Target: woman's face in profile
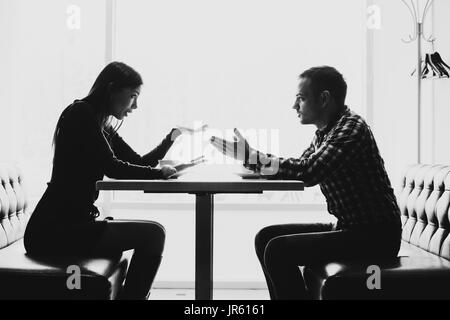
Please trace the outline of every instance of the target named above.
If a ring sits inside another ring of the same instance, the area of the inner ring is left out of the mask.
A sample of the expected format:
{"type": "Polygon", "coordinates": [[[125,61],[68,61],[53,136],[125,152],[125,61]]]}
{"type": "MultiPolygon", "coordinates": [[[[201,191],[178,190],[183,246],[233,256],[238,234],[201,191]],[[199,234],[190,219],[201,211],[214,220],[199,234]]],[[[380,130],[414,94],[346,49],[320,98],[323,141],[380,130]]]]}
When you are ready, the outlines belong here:
{"type": "Polygon", "coordinates": [[[112,115],[119,120],[123,120],[129,112],[130,114],[133,110],[137,108],[137,99],[140,94],[140,86],[136,88],[124,88],[116,92],[111,95],[111,107],[110,105],[111,115],[112,115]]]}

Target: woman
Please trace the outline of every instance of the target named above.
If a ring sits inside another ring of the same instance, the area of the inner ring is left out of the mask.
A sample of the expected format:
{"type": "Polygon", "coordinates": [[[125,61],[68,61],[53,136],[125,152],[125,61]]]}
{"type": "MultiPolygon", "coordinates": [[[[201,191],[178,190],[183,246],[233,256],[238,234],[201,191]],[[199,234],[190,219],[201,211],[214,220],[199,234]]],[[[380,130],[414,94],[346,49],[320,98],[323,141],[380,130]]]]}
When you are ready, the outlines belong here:
{"type": "Polygon", "coordinates": [[[63,111],[57,123],[53,139],[54,151],[53,167],[51,179],[45,192],[36,207],[25,231],[24,241],[27,252],[36,255],[103,255],[116,254],[127,250],[134,249],[123,293],[123,298],[136,299],[146,299],[160,263],[165,240],[165,230],[159,223],[147,221],[115,220],[96,220],[100,211],[93,204],[98,196],[94,183],[106,176],[117,179],[166,179],[177,171],[172,166],[164,166],[160,169],[152,168],[164,157],[176,138],[187,129],[183,128],[174,128],[156,148],[143,156],[138,155],[117,133],[110,123],[111,117],[121,120],[137,108],[137,101],[142,83],[141,77],[135,70],[123,63],[113,62],[106,66],[97,78],[87,97],[80,100],[76,100],[63,111]]]}

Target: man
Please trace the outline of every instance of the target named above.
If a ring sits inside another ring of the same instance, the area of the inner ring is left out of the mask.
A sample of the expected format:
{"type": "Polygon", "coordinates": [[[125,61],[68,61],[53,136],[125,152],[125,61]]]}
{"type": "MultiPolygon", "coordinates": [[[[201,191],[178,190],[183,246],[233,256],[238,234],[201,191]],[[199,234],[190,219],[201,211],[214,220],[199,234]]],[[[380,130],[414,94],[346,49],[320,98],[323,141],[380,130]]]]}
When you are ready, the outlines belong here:
{"type": "Polygon", "coordinates": [[[262,267],[272,299],[301,299],[307,297],[307,293],[299,266],[309,265],[317,262],[341,258],[390,258],[396,256],[400,245],[401,233],[400,212],[382,159],[370,128],[361,117],[349,109],[345,104],[347,85],[342,75],[335,68],[325,66],[308,69],[300,75],[299,91],[293,108],[296,112],[302,124],[314,124],[317,130],[311,144],[299,158],[280,158],[254,150],[237,130],[235,141],[231,142],[215,137],[211,137],[212,144],[224,154],[243,161],[245,166],[272,179],[295,179],[304,181],[306,186],[319,185],[327,201],[328,211],[337,218],[337,224],[295,224],[270,226],[263,229],[256,235],[255,242],[256,252],[262,267]]]}

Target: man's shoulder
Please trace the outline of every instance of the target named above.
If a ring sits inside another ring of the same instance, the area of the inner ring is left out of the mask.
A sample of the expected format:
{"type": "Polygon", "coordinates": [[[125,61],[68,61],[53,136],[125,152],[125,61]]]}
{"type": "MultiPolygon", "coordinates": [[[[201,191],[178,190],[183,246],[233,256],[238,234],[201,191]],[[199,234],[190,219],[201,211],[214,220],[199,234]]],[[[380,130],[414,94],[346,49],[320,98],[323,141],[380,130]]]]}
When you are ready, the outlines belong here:
{"type": "Polygon", "coordinates": [[[347,108],[344,113],[344,118],[345,118],[349,121],[358,122],[366,124],[366,121],[363,116],[348,107],[347,108]]]}
{"type": "Polygon", "coordinates": [[[365,136],[370,130],[370,128],[363,117],[357,113],[347,107],[344,113],[340,119],[335,127],[334,133],[338,135],[344,134],[345,135],[350,135],[355,137],[359,136],[360,137],[365,136]]]}
{"type": "Polygon", "coordinates": [[[341,120],[343,120],[341,122],[343,126],[353,126],[363,128],[365,129],[369,127],[365,119],[360,115],[354,111],[347,107],[347,108],[341,120]]]}

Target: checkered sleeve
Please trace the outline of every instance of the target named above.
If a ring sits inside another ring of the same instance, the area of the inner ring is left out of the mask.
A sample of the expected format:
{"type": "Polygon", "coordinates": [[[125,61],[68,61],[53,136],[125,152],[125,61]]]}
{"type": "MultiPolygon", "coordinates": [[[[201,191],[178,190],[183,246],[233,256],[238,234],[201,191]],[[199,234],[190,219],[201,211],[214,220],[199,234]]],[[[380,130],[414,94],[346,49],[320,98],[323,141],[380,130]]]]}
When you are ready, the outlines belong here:
{"type": "Polygon", "coordinates": [[[265,170],[267,170],[270,166],[271,161],[273,160],[278,162],[283,160],[283,158],[273,156],[272,154],[268,153],[264,155],[264,160],[262,160],[263,156],[262,158],[260,151],[256,151],[253,153],[248,155],[246,159],[243,163],[243,165],[245,168],[255,172],[260,173],[265,170]]]}
{"type": "MultiPolygon", "coordinates": [[[[285,158],[277,157],[269,153],[265,154],[265,159],[264,163],[261,163],[261,153],[257,150],[256,153],[252,155],[251,153],[243,164],[244,167],[255,172],[261,172],[261,170],[267,169],[272,163],[275,164],[281,162],[285,158]]],[[[307,149],[305,149],[300,158],[309,157],[315,150],[315,142],[316,138],[315,137],[307,149]]],[[[278,178],[278,175],[274,172],[271,178],[278,178]]]]}
{"type": "Polygon", "coordinates": [[[310,144],[308,148],[304,150],[304,151],[300,157],[301,158],[306,158],[308,157],[315,152],[315,146],[316,136],[310,144]]]}
{"type": "Polygon", "coordinates": [[[260,172],[264,174],[265,169],[274,179],[296,180],[300,180],[304,181],[306,186],[313,186],[321,182],[346,163],[355,157],[361,152],[364,142],[366,127],[364,123],[360,121],[349,119],[340,126],[336,128],[318,149],[308,148],[300,158],[289,158],[285,159],[273,157],[259,168],[260,172]]]}

